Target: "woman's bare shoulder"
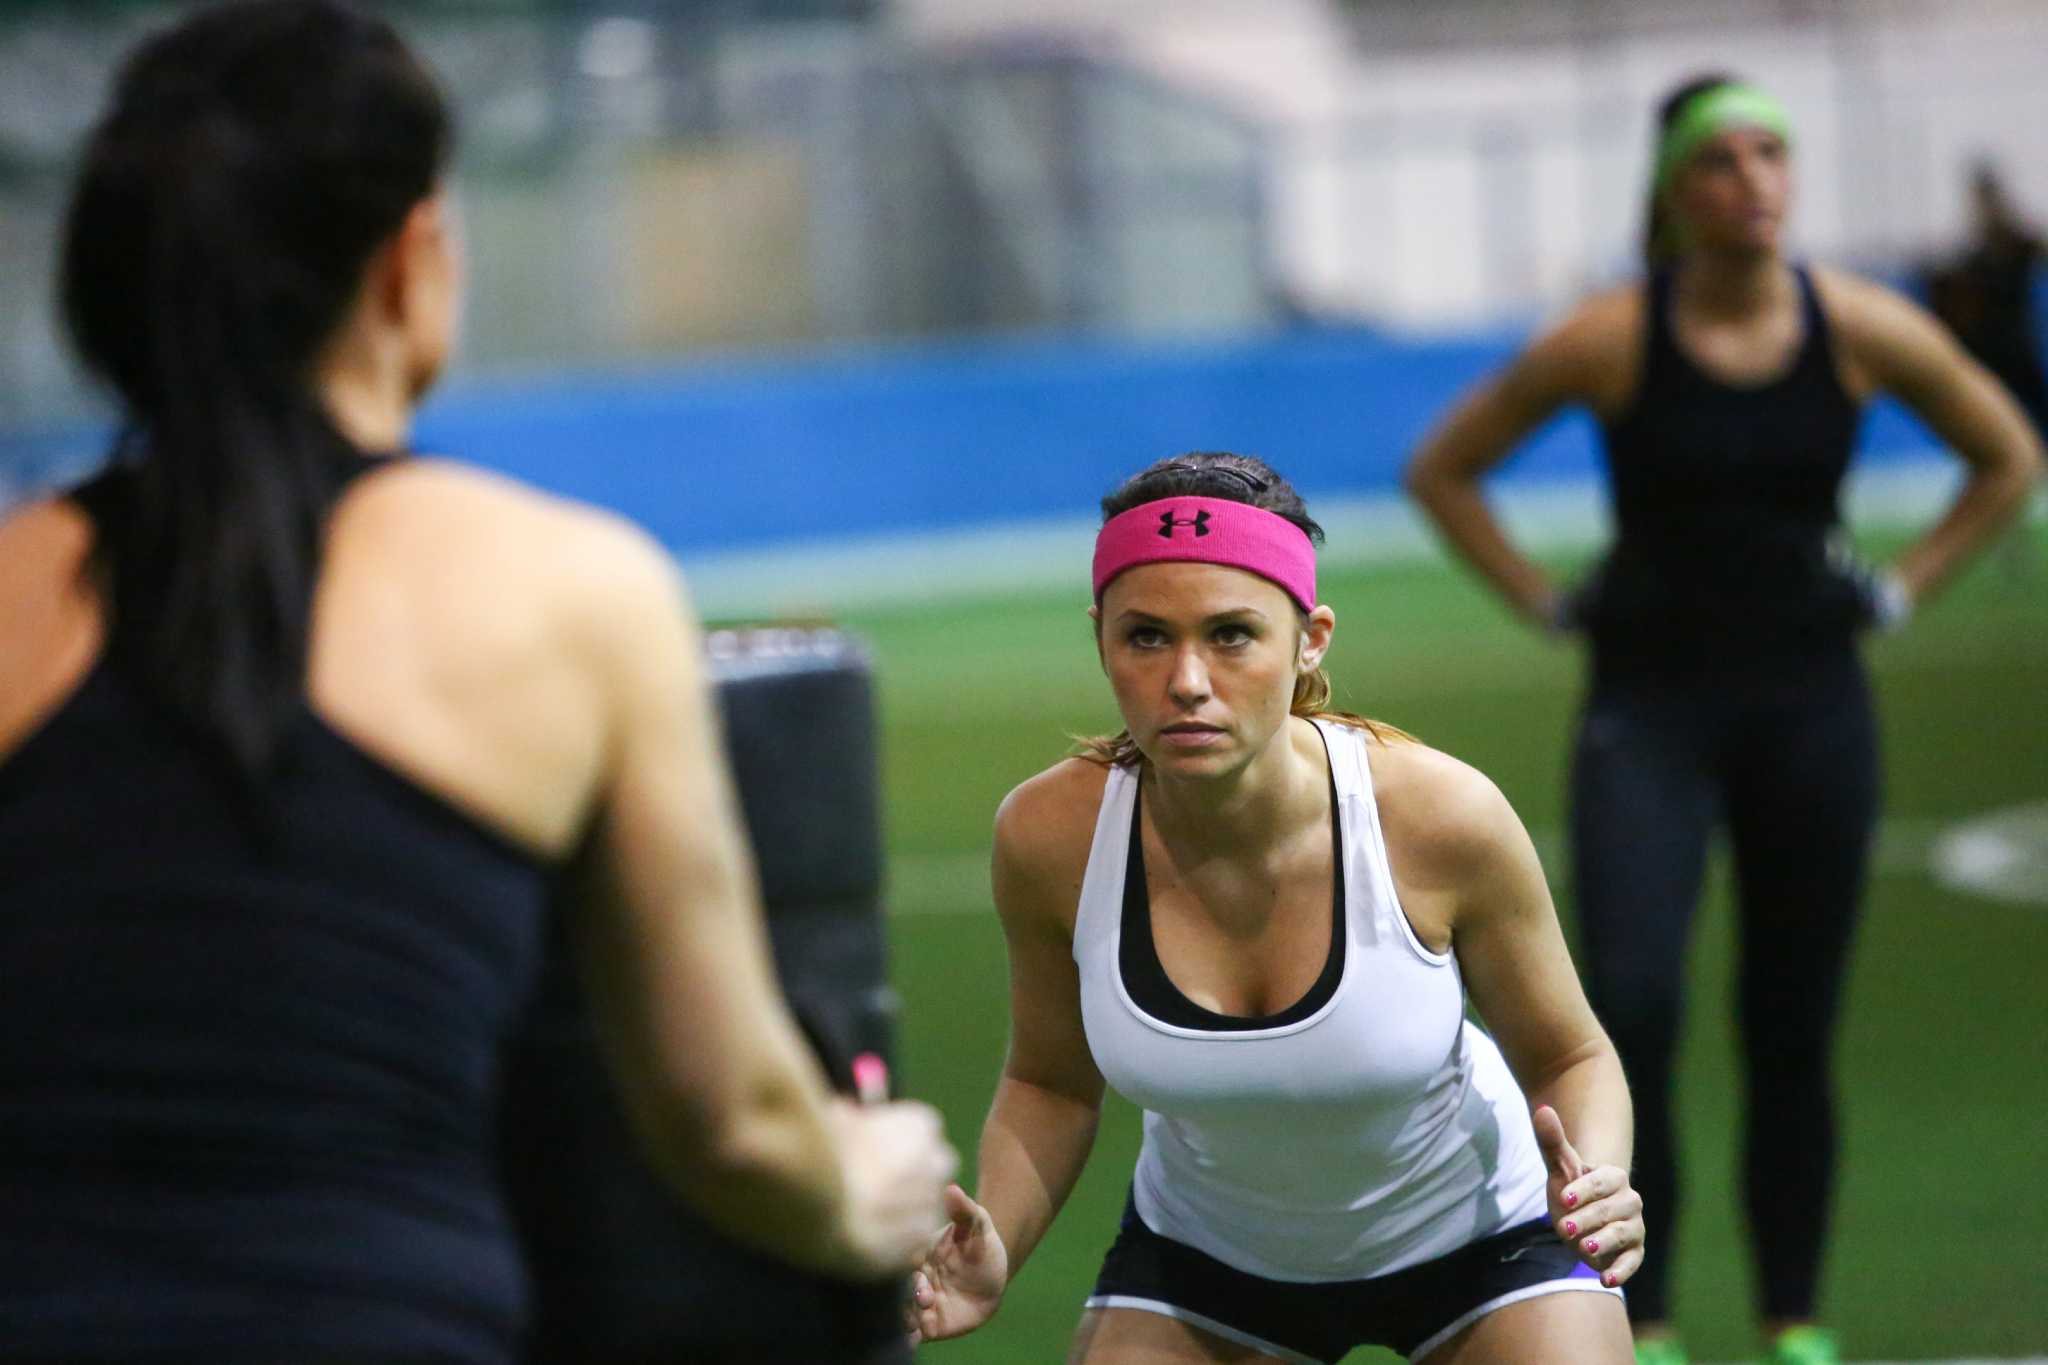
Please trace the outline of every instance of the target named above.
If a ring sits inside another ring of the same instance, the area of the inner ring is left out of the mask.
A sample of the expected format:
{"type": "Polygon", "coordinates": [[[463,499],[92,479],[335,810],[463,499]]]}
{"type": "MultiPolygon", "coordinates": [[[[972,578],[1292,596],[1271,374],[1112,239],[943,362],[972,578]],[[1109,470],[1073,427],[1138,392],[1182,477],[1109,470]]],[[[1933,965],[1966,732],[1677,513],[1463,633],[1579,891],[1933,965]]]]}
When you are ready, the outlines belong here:
{"type": "Polygon", "coordinates": [[[1590,404],[1606,415],[1624,406],[1634,389],[1642,348],[1646,313],[1643,285],[1634,282],[1605,289],[1586,297],[1566,315],[1547,328],[1531,344],[1522,362],[1551,390],[1590,404]]]}
{"type": "Polygon", "coordinates": [[[1582,327],[1598,330],[1639,328],[1645,312],[1647,291],[1644,280],[1632,279],[1595,290],[1583,297],[1570,315],[1569,320],[1582,327]]]}
{"type": "Polygon", "coordinates": [[[670,554],[650,534],[620,514],[544,491],[513,478],[454,460],[415,456],[360,481],[337,508],[330,535],[330,563],[349,561],[351,550],[362,550],[357,566],[403,574],[423,588],[498,614],[508,607],[536,618],[568,612],[566,619],[593,625],[634,617],[641,609],[667,610],[682,597],[679,572],[670,554]]]}
{"type": "Polygon", "coordinates": [[[1375,797],[1390,854],[1402,864],[1404,879],[1438,887],[1461,882],[1476,869],[1493,861],[1514,838],[1524,838],[1519,819],[1496,783],[1470,764],[1420,742],[1372,740],[1370,749],[1375,797]]]}
{"type": "Polygon", "coordinates": [[[1831,331],[1838,339],[1838,362],[1844,366],[1844,380],[1858,398],[1875,391],[1891,392],[1911,402],[1937,391],[1967,364],[1959,345],[1945,326],[1917,302],[1886,285],[1843,270],[1818,266],[1811,270],[1815,291],[1831,331]]]}
{"type": "Polygon", "coordinates": [[[0,623],[0,756],[4,754],[74,688],[98,653],[101,634],[99,605],[84,569],[94,541],[90,519],[73,503],[63,498],[45,498],[0,510],[0,623]]]}
{"type": "Polygon", "coordinates": [[[1090,759],[1069,756],[1014,787],[998,807],[995,828],[997,858],[1010,860],[1020,871],[1042,871],[1062,868],[1076,860],[1085,863],[1110,769],[1090,759]]]}
{"type": "Polygon", "coordinates": [[[609,550],[605,558],[634,555],[645,550],[649,538],[628,519],[594,505],[556,495],[512,477],[458,460],[414,456],[363,479],[345,499],[341,513],[379,523],[431,532],[436,542],[470,553],[508,547],[523,555],[581,555],[609,550]]]}
{"type": "Polygon", "coordinates": [[[1602,289],[1586,296],[1541,334],[1549,344],[1570,349],[1592,364],[1612,359],[1616,353],[1628,350],[1639,344],[1645,311],[1645,288],[1639,280],[1602,289]]]}
{"type": "Polygon", "coordinates": [[[1845,270],[1824,266],[1810,268],[1816,294],[1829,323],[1853,350],[1886,352],[1923,347],[1934,342],[1948,343],[1947,331],[1930,312],[1910,297],[1882,283],[1845,270]]]}
{"type": "Polygon", "coordinates": [[[78,505],[69,499],[50,495],[0,508],[0,562],[13,567],[59,564],[67,574],[83,561],[92,544],[92,521],[78,505]]]}
{"type": "Polygon", "coordinates": [[[1014,933],[1022,922],[1057,924],[1070,932],[1110,769],[1083,758],[1067,758],[1018,785],[1002,801],[995,820],[993,875],[998,909],[1014,933]]]}
{"type": "Polygon", "coordinates": [[[1881,306],[1888,300],[1904,300],[1904,296],[1875,280],[1855,272],[1830,265],[1815,263],[1806,267],[1823,306],[1832,310],[1845,306],[1853,308],[1867,306],[1875,302],[1881,306]]]}
{"type": "Polygon", "coordinates": [[[532,846],[560,853],[584,821],[626,734],[663,704],[692,696],[698,681],[694,617],[678,568],[657,542],[623,518],[457,462],[409,458],[359,478],[336,508],[330,524],[316,607],[310,684],[313,701],[332,723],[394,765],[490,817],[532,846]]]}

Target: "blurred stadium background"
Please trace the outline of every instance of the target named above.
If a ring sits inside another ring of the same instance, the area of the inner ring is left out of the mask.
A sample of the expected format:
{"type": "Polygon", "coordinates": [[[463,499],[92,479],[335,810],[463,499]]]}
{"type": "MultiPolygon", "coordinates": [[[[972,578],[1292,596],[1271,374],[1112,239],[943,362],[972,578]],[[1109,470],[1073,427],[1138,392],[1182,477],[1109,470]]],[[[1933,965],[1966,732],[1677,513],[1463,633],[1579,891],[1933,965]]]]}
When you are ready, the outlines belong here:
{"type": "MultiPolygon", "coordinates": [[[[859,629],[877,657],[904,1077],[971,1150],[1004,1046],[1004,970],[984,878],[989,821],[1002,792],[1114,717],[1081,618],[1093,500],[1129,470],[1181,448],[1250,449],[1290,474],[1331,529],[1327,594],[1343,621],[1333,670],[1345,703],[1413,730],[1495,776],[1552,858],[1579,664],[1572,650],[1528,637],[1438,556],[1398,498],[1396,471],[1430,415],[1551,311],[1633,270],[1654,98],[1685,74],[1732,69],[1779,91],[1798,121],[1799,249],[1911,286],[1967,233],[1967,168],[1993,159],[2022,207],[2048,218],[2048,5],[2032,0],[1041,0],[1029,8],[987,0],[423,0],[387,5],[446,76],[465,118],[460,178],[473,284],[464,360],[426,414],[419,443],[620,509],[677,551],[712,617],[829,616],[859,629]]],[[[1887,818],[1842,1041],[1848,1158],[1825,1306],[1855,1359],[2016,1358],[2048,1352],[2048,709],[2048,542],[2038,515],[1907,632],[1872,646],[1886,730],[1887,818]]],[[[68,166],[119,50],[176,6],[130,0],[12,0],[0,9],[0,505],[81,476],[99,456],[105,413],[72,374],[49,320],[53,241],[68,166]]],[[[1683,1234],[1679,1313],[1701,1359],[1738,1359],[1754,1347],[1735,1196],[1725,868],[1715,875],[1697,942],[1683,1102],[1695,1195],[1683,1234]]],[[[1135,1115],[1113,1100],[1091,1169],[1073,1203],[989,1330],[928,1354],[959,1364],[1057,1360],[1114,1221],[1136,1142],[1135,1115]]],[[[1603,529],[1589,426],[1561,421],[1504,471],[1495,486],[1512,522],[1564,568],[1583,562],[1603,529]]],[[[1880,553],[1936,511],[1952,472],[1921,427],[1888,408],[1868,421],[1850,504],[1858,534],[1880,553]]]]}

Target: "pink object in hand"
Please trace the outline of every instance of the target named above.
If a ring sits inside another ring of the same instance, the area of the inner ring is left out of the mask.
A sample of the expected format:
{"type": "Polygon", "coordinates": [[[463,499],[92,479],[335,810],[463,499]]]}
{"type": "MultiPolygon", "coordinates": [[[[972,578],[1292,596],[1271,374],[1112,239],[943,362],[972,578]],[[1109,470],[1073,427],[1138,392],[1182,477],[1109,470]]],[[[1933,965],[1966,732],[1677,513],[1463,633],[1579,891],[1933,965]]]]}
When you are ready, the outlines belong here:
{"type": "Polygon", "coordinates": [[[851,1070],[858,1099],[863,1103],[879,1103],[886,1100],[888,1091],[887,1065],[877,1053],[863,1052],[852,1059],[851,1070]]]}

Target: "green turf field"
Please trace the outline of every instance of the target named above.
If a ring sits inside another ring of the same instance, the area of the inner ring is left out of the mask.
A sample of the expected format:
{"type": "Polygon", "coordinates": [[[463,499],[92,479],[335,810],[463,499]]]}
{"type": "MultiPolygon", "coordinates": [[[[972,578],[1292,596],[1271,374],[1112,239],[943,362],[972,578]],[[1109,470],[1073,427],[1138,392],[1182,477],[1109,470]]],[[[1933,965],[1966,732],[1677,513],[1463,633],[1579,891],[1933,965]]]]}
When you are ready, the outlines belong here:
{"type": "MultiPolygon", "coordinates": [[[[1942,888],[1921,870],[1909,840],[1873,883],[1841,1041],[1846,1160],[1824,1306],[1854,1360],[2038,1355],[2048,1348],[2048,955],[2048,906],[2002,903],[1942,888]]],[[[1115,727],[1077,597],[1027,596],[864,613],[848,621],[874,645],[883,695],[896,980],[905,1002],[901,1069],[910,1089],[942,1107],[968,1166],[1005,1042],[1004,958],[983,875],[991,814],[1007,788],[1058,757],[1069,734],[1115,727]]],[[[1330,667],[1343,704],[1398,724],[1490,773],[1538,834],[1560,825],[1564,764],[1579,678],[1577,652],[1521,632],[1468,580],[1430,563],[1330,575],[1322,587],[1341,620],[1330,667]]],[[[1887,819],[1908,832],[2048,796],[2048,543],[2038,534],[2017,553],[1982,565],[1903,634],[1871,648],[1886,736],[1887,819]]],[[[1755,1344],[1733,1169],[1737,1090],[1729,1018],[1731,937],[1725,869],[1716,869],[1699,922],[1681,1100],[1690,1171],[1690,1218],[1677,1237],[1679,1314],[1699,1360],[1746,1359],[1755,1344]]],[[[1137,1143],[1136,1113],[1112,1095],[1092,1162],[1072,1201],[988,1328],[923,1354],[956,1365],[1058,1361],[1115,1222],[1137,1143]]],[[[1568,926],[1570,889],[1558,888],[1568,926]]]]}

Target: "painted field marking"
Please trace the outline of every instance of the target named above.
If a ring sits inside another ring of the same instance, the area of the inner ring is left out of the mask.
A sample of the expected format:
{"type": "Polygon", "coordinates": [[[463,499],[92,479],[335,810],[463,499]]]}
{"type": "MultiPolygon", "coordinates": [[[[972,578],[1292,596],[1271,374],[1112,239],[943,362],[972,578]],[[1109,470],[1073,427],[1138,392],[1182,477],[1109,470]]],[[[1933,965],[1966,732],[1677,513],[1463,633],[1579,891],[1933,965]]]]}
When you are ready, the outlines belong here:
{"type": "Polygon", "coordinates": [[[1949,827],[1933,842],[1928,859],[1931,875],[1943,886],[2008,903],[2048,907],[2048,801],[2005,808],[1949,827]]]}

